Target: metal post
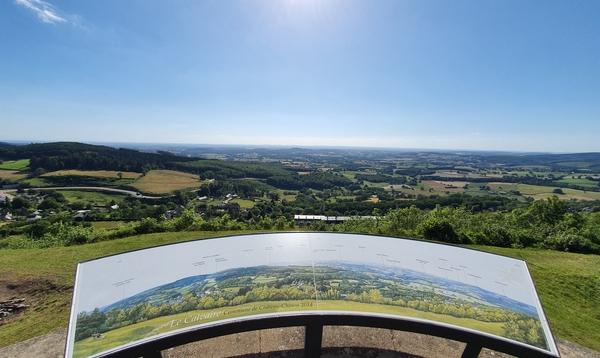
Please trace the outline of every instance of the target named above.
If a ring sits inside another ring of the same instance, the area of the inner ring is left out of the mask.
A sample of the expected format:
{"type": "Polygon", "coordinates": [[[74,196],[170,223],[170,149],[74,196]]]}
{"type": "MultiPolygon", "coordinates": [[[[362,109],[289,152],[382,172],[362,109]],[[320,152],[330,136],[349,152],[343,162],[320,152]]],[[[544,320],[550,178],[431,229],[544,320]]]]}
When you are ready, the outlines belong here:
{"type": "Polygon", "coordinates": [[[321,357],[322,340],[323,326],[324,325],[320,324],[313,323],[306,326],[305,337],[305,357],[308,358],[321,357]]]}
{"type": "Polygon", "coordinates": [[[461,358],[477,358],[479,355],[482,349],[482,347],[478,345],[470,343],[467,343],[462,355],[461,358]]]}

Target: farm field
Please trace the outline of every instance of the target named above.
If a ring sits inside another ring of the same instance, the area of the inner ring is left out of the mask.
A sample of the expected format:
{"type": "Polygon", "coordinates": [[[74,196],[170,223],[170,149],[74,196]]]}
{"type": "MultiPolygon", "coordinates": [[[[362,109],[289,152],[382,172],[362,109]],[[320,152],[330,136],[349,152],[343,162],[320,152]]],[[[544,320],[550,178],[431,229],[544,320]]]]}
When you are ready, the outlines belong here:
{"type": "MultiPolygon", "coordinates": [[[[495,182],[497,183],[487,183],[487,186],[489,186],[491,190],[496,191],[502,191],[507,192],[517,190],[519,190],[519,184],[509,183],[505,183],[499,182],[501,183],[495,182]]],[[[478,183],[473,183],[472,185],[476,187],[478,183]]]]}
{"type": "Polygon", "coordinates": [[[167,170],[152,170],[145,175],[130,185],[141,191],[149,193],[160,194],[164,194],[176,190],[191,188],[198,188],[201,184],[197,175],[182,172],[167,170]]]}
{"type": "Polygon", "coordinates": [[[61,190],[60,193],[64,196],[66,200],[72,203],[76,201],[81,201],[86,203],[90,203],[94,206],[106,206],[111,203],[112,199],[117,203],[130,195],[125,194],[113,193],[109,194],[104,192],[93,191],[75,190],[61,190]]]}
{"type": "Polygon", "coordinates": [[[30,160],[28,159],[21,159],[23,160],[11,161],[7,161],[2,164],[0,164],[0,169],[6,170],[21,171],[25,171],[31,169],[29,168],[30,160]]]}
{"type": "Polygon", "coordinates": [[[471,178],[480,178],[484,177],[482,174],[469,172],[461,172],[455,171],[439,170],[441,171],[436,171],[435,175],[437,176],[448,177],[456,177],[460,178],[464,177],[471,178]]]}
{"type": "Polygon", "coordinates": [[[464,186],[469,182],[457,182],[453,181],[449,182],[439,181],[423,181],[424,186],[426,186],[425,189],[426,191],[429,188],[433,189],[434,191],[441,192],[460,193],[464,192],[464,186]]]}
{"type": "MultiPolygon", "coordinates": [[[[522,195],[530,196],[537,200],[545,199],[552,196],[557,194],[553,194],[554,187],[537,186],[525,184],[519,184],[518,189],[522,195]]],[[[600,192],[585,192],[581,190],[578,190],[566,188],[561,188],[564,193],[563,195],[559,195],[559,198],[563,200],[577,199],[578,200],[600,200],[600,192]]]]}
{"type": "Polygon", "coordinates": [[[86,176],[93,177],[114,178],[118,178],[118,174],[121,173],[123,179],[135,179],[142,175],[141,173],[131,172],[122,172],[101,170],[93,171],[69,170],[61,170],[59,171],[49,172],[42,175],[42,177],[61,176],[86,176]]]}
{"type": "Polygon", "coordinates": [[[598,187],[598,183],[599,182],[590,180],[583,178],[579,178],[565,177],[561,179],[556,182],[563,183],[565,183],[578,185],[592,187],[598,187]]]}
{"type": "Polygon", "coordinates": [[[27,173],[20,171],[2,169],[0,171],[0,179],[10,180],[17,181],[22,179],[26,177],[27,173]]]}

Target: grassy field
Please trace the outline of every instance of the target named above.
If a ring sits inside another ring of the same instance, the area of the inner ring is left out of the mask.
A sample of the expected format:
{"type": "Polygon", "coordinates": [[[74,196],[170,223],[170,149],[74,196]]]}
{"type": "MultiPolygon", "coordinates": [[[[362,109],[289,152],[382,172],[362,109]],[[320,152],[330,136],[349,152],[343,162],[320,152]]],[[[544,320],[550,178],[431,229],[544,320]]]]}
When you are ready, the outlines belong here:
{"type": "MultiPolygon", "coordinates": [[[[14,285],[15,295],[27,298],[27,303],[33,305],[19,320],[3,325],[0,331],[0,347],[5,346],[66,327],[68,319],[76,263],[87,260],[112,254],[147,247],[219,235],[240,234],[241,232],[228,233],[196,232],[180,232],[143,235],[122,239],[80,246],[27,250],[0,250],[0,286],[14,285]]],[[[600,256],[575,254],[562,252],[524,249],[507,249],[491,247],[473,247],[475,248],[521,259],[527,262],[554,335],[585,346],[600,351],[600,277],[600,256]]]]}
{"type": "Polygon", "coordinates": [[[23,160],[11,161],[7,161],[2,164],[0,164],[0,169],[6,170],[21,171],[25,171],[31,169],[29,168],[30,160],[28,159],[21,159],[23,160]]]}
{"type": "Polygon", "coordinates": [[[99,229],[112,230],[117,229],[121,227],[127,223],[123,221],[97,221],[91,223],[93,228],[96,230],[99,229]]]}
{"type": "Polygon", "coordinates": [[[237,203],[241,206],[240,207],[244,209],[248,209],[254,207],[255,204],[254,201],[242,199],[234,199],[229,202],[233,203],[237,203]]]}
{"type": "Polygon", "coordinates": [[[21,183],[26,184],[33,187],[47,187],[53,185],[49,183],[38,177],[39,178],[34,178],[23,180],[22,179],[21,183]]]}
{"type": "Polygon", "coordinates": [[[586,187],[598,187],[598,182],[582,178],[580,179],[578,178],[566,177],[556,181],[560,183],[565,183],[583,186],[586,187]]]}
{"type": "Polygon", "coordinates": [[[153,170],[137,180],[131,185],[141,191],[149,193],[162,194],[170,192],[178,189],[197,188],[201,185],[198,176],[186,173],[168,170],[153,170]]]}
{"type": "Polygon", "coordinates": [[[16,181],[25,178],[27,175],[27,173],[20,171],[10,170],[0,169],[0,179],[11,180],[16,181]]]}
{"type": "Polygon", "coordinates": [[[7,286],[14,287],[15,296],[3,297],[0,300],[18,297],[25,297],[32,306],[19,320],[8,324],[4,324],[0,330],[0,347],[9,345],[63,328],[67,327],[76,266],[78,262],[122,252],[153,246],[202,238],[231,234],[239,234],[240,232],[231,233],[193,232],[181,232],[144,235],[86,245],[56,248],[27,250],[0,250],[0,284],[3,288],[7,286]]]}
{"type": "Polygon", "coordinates": [[[122,172],[101,170],[95,171],[68,170],[61,170],[59,171],[49,172],[42,175],[42,177],[47,176],[47,177],[56,176],[84,176],[95,177],[114,178],[118,178],[118,173],[122,173],[122,178],[127,179],[135,179],[141,176],[141,173],[131,172],[122,172]]]}
{"type": "Polygon", "coordinates": [[[95,191],[71,190],[61,190],[60,193],[64,196],[66,200],[72,203],[76,201],[81,201],[86,203],[90,203],[95,206],[107,206],[113,199],[117,202],[122,201],[124,198],[130,196],[127,194],[111,193],[95,191]]]}

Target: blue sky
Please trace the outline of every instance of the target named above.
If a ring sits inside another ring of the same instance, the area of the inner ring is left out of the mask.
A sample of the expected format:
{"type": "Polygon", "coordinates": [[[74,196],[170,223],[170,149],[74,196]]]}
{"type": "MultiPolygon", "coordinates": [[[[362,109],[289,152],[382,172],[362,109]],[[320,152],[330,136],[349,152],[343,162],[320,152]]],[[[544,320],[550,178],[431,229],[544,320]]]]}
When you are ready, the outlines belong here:
{"type": "Polygon", "coordinates": [[[8,0],[0,2],[0,141],[148,142],[157,143],[348,146],[564,152],[600,151],[600,1],[474,1],[236,0],[190,1],[126,0],[8,0]]]}

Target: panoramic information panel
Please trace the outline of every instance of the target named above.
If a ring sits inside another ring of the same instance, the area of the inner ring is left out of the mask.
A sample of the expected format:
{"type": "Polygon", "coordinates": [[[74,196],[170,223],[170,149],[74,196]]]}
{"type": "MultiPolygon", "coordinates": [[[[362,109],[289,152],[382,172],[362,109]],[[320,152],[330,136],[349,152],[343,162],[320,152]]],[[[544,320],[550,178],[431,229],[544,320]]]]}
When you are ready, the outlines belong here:
{"type": "Polygon", "coordinates": [[[557,350],[525,262],[507,257],[446,245],[414,240],[366,235],[335,233],[274,233],[224,237],[187,242],[130,252],[80,263],[77,270],[66,351],[67,357],[99,356],[122,349],[131,345],[212,325],[282,315],[333,313],[411,319],[499,337],[513,344],[526,345],[557,356],[557,350]]]}

